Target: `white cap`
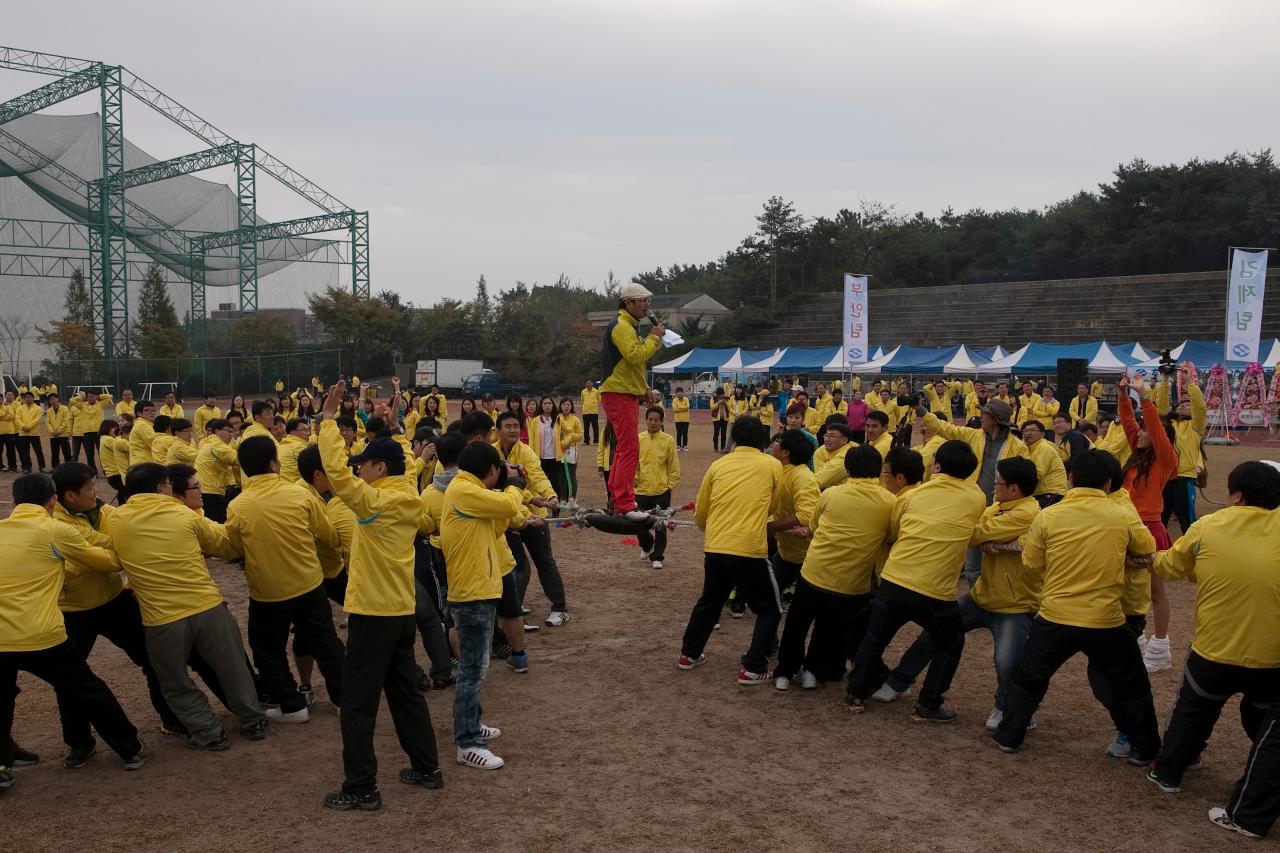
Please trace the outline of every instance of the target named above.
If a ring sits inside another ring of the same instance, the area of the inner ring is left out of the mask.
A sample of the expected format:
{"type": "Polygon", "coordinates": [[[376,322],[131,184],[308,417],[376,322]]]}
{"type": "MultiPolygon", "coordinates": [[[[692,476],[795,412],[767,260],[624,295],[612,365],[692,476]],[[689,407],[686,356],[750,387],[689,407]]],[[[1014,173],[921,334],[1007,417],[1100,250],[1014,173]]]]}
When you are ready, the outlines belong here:
{"type": "Polygon", "coordinates": [[[644,299],[652,296],[652,292],[637,282],[631,281],[622,287],[620,293],[620,298],[625,301],[631,299],[644,299]]]}

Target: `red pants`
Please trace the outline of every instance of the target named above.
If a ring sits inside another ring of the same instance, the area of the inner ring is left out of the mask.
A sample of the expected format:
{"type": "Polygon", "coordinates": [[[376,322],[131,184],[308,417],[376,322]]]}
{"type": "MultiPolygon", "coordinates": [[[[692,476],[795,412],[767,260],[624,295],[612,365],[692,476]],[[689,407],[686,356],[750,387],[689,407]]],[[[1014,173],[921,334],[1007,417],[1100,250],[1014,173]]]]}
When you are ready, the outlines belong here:
{"type": "Polygon", "coordinates": [[[638,412],[639,396],[605,391],[600,398],[601,407],[615,435],[614,456],[609,473],[608,491],[613,503],[613,512],[618,515],[636,509],[634,484],[638,463],[638,412]]]}

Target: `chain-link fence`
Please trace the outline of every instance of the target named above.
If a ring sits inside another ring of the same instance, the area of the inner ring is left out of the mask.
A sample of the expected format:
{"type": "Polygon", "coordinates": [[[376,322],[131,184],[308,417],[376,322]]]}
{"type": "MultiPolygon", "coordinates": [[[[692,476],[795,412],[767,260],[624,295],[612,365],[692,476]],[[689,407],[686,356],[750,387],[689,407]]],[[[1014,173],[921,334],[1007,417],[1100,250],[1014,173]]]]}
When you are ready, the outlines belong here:
{"type": "Polygon", "coordinates": [[[180,397],[198,397],[211,390],[221,397],[241,394],[254,396],[273,393],[277,382],[282,382],[285,388],[310,387],[312,378],[317,376],[326,386],[337,380],[344,368],[340,348],[305,352],[291,352],[231,357],[203,357],[172,359],[127,359],[50,362],[29,362],[3,363],[5,389],[14,390],[15,384],[55,383],[65,396],[76,386],[106,386],[116,399],[126,387],[140,394],[146,384],[177,383],[180,397]]]}

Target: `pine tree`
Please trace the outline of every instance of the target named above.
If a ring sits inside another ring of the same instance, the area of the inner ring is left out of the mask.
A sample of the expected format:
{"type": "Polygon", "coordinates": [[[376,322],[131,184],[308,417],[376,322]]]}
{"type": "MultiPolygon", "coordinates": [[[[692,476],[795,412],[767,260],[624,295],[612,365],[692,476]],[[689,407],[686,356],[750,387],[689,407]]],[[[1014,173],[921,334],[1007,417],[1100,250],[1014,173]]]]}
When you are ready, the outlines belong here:
{"type": "Polygon", "coordinates": [[[70,278],[64,303],[64,321],[84,326],[92,330],[93,324],[93,314],[89,294],[82,271],[77,267],[70,278]]]}
{"type": "Polygon", "coordinates": [[[53,321],[49,329],[37,327],[40,334],[37,340],[41,343],[54,347],[60,361],[89,360],[99,357],[95,347],[92,307],[82,271],[76,268],[69,281],[64,301],[64,318],[59,321],[53,321]]]}
{"type": "Polygon", "coordinates": [[[162,268],[157,264],[152,264],[144,279],[138,301],[138,313],[133,332],[134,349],[144,358],[171,358],[183,356],[188,352],[177,317],[176,310],[169,295],[166,278],[162,268]]]}
{"type": "Polygon", "coordinates": [[[481,333],[487,335],[492,325],[494,310],[493,304],[488,291],[487,282],[483,274],[477,281],[476,293],[471,305],[472,316],[481,333]]]}

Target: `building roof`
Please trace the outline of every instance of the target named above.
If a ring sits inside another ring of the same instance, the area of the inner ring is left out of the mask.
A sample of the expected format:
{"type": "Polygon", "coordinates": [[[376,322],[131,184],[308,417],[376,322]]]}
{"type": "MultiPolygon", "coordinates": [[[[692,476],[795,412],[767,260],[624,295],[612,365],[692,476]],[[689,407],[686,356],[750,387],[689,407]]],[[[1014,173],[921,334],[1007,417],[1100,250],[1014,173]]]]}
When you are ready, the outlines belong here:
{"type": "MultiPolygon", "coordinates": [[[[677,293],[673,294],[663,293],[655,293],[650,300],[651,309],[677,310],[702,297],[716,301],[704,293],[677,293]]],[[[720,308],[727,311],[728,309],[721,305],[720,308]]]]}

